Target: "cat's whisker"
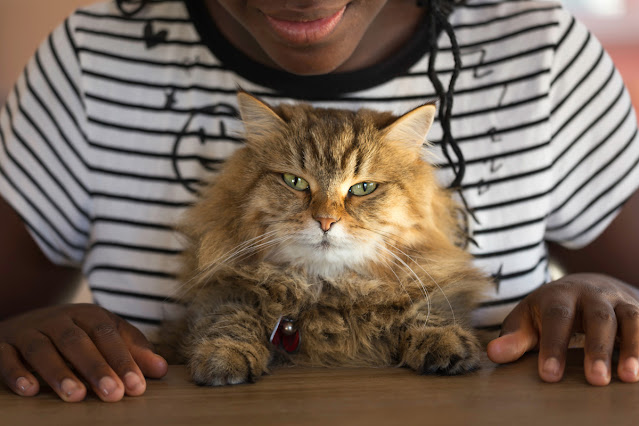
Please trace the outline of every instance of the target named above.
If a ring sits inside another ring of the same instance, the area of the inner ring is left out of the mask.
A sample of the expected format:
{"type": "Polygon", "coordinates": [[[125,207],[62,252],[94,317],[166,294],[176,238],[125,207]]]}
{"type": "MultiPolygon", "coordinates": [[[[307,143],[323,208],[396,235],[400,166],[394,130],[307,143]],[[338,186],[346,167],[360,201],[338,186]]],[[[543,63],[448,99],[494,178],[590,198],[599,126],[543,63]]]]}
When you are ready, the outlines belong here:
{"type": "MultiPolygon", "coordinates": [[[[401,237],[397,236],[386,231],[368,229],[369,231],[377,234],[383,237],[386,244],[399,252],[418,266],[430,279],[440,291],[449,306],[454,324],[456,321],[454,310],[450,301],[441,287],[428,271],[418,262],[413,257],[417,257],[422,259],[428,262],[430,260],[428,258],[422,255],[416,254],[412,256],[408,254],[395,245],[388,241],[389,237],[395,240],[401,240],[401,237]]],[[[417,251],[408,247],[404,247],[405,250],[410,251],[417,251]]]]}
{"type": "Polygon", "coordinates": [[[217,261],[226,262],[228,258],[232,257],[236,253],[249,247],[259,242],[261,242],[276,233],[277,233],[277,230],[272,230],[253,238],[246,241],[238,245],[232,249],[226,252],[220,256],[221,260],[215,260],[217,261]]]}
{"type": "MultiPolygon", "coordinates": [[[[409,265],[395,253],[391,250],[385,245],[380,243],[376,243],[377,247],[381,249],[392,256],[397,262],[392,262],[395,264],[402,267],[403,269],[407,270],[409,274],[417,279],[424,293],[427,294],[427,291],[425,286],[419,277],[409,265]]],[[[396,248],[392,244],[391,247],[396,248]]]]}
{"type": "Polygon", "coordinates": [[[226,262],[229,256],[232,256],[232,254],[256,242],[267,238],[277,232],[276,230],[273,230],[250,239],[239,244],[233,248],[224,253],[217,259],[210,263],[207,267],[202,269],[195,275],[190,280],[196,279],[202,274],[210,272],[210,269],[221,263],[226,262]]]}
{"type": "Polygon", "coordinates": [[[407,263],[391,250],[387,247],[382,244],[377,243],[377,246],[389,254],[399,262],[402,266],[404,268],[409,271],[409,276],[413,276],[417,283],[418,282],[421,289],[427,299],[428,308],[427,321],[430,315],[431,301],[429,293],[426,287],[421,279],[407,263]]]}
{"type": "Polygon", "coordinates": [[[271,253],[271,258],[277,259],[278,255],[282,255],[282,250],[286,248],[290,245],[290,243],[293,238],[292,237],[288,239],[283,241],[282,242],[282,243],[278,245],[277,249],[271,253]]]}
{"type": "Polygon", "coordinates": [[[261,242],[257,245],[254,245],[244,248],[233,253],[226,258],[220,261],[223,263],[226,263],[230,261],[236,261],[247,257],[260,250],[287,240],[293,237],[288,235],[269,240],[265,242],[261,242]]]}
{"type": "Polygon", "coordinates": [[[407,275],[414,283],[418,284],[422,291],[425,297],[426,301],[427,310],[426,317],[426,323],[430,319],[431,307],[432,305],[429,291],[426,288],[421,280],[408,265],[392,253],[390,254],[394,256],[400,261],[392,261],[392,263],[404,271],[407,275]]]}
{"type": "MultiPolygon", "coordinates": [[[[456,320],[454,310],[450,301],[441,287],[427,270],[418,262],[414,260],[411,256],[407,254],[397,247],[390,244],[388,244],[405,256],[418,266],[430,279],[440,291],[449,306],[453,320],[453,324],[456,324],[456,320]]],[[[426,258],[422,257],[424,260],[428,261],[426,258]]]]}
{"type": "Polygon", "coordinates": [[[205,281],[201,279],[206,275],[210,275],[218,270],[216,269],[232,261],[238,261],[251,255],[260,250],[287,240],[291,236],[285,236],[269,240],[267,239],[279,231],[273,230],[239,244],[233,249],[226,252],[219,258],[211,262],[204,268],[203,268],[188,280],[184,282],[173,291],[172,295],[178,294],[184,290],[192,290],[199,285],[203,285],[205,281]]]}
{"type": "MultiPolygon", "coordinates": [[[[397,274],[387,259],[381,259],[382,263],[390,270],[397,279],[398,282],[408,297],[412,305],[415,303],[406,288],[397,274]]],[[[393,262],[391,263],[394,265],[400,266],[393,262]]]]}
{"type": "Polygon", "coordinates": [[[263,250],[282,243],[286,241],[292,237],[284,236],[273,239],[265,241],[260,241],[259,244],[255,244],[236,251],[224,258],[214,262],[215,266],[222,266],[229,263],[238,263],[242,261],[261,250],[263,250]]]}
{"type": "Polygon", "coordinates": [[[409,244],[404,238],[400,236],[387,231],[360,226],[360,228],[379,235],[384,238],[384,242],[388,244],[388,239],[391,239],[399,243],[402,243],[406,250],[411,251],[418,252],[418,250],[409,248],[409,244]]]}

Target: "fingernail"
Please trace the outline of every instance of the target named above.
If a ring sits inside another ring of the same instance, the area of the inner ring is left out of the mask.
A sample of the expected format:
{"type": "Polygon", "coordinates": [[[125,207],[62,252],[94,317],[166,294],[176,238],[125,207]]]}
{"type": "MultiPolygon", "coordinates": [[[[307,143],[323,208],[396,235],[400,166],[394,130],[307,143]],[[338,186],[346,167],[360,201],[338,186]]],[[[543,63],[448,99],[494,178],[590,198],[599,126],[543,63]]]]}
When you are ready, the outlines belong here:
{"type": "Polygon", "coordinates": [[[130,372],[125,374],[124,378],[124,382],[127,389],[133,391],[137,390],[142,386],[142,382],[140,378],[137,374],[133,372],[130,372]]]}
{"type": "Polygon", "coordinates": [[[559,362],[556,358],[552,357],[550,357],[544,362],[543,371],[547,374],[551,375],[552,376],[558,376],[559,374],[560,366],[559,362]]]}
{"type": "Polygon", "coordinates": [[[603,377],[607,377],[608,375],[608,369],[606,363],[602,360],[597,360],[593,363],[591,371],[593,375],[603,377]]]}
{"type": "Polygon", "coordinates": [[[114,392],[117,388],[117,384],[114,379],[108,376],[105,376],[99,381],[98,386],[99,390],[101,391],[103,395],[107,396],[114,392]]]}
{"type": "Polygon", "coordinates": [[[80,389],[78,383],[73,380],[69,378],[65,378],[61,383],[61,389],[62,391],[66,396],[70,396],[80,389]]]}
{"type": "Polygon", "coordinates": [[[32,387],[33,385],[27,378],[23,377],[19,377],[16,381],[16,386],[20,391],[24,393],[32,387]]]}
{"type": "Polygon", "coordinates": [[[631,357],[625,361],[623,369],[634,377],[636,378],[639,374],[639,361],[637,358],[631,357]]]}

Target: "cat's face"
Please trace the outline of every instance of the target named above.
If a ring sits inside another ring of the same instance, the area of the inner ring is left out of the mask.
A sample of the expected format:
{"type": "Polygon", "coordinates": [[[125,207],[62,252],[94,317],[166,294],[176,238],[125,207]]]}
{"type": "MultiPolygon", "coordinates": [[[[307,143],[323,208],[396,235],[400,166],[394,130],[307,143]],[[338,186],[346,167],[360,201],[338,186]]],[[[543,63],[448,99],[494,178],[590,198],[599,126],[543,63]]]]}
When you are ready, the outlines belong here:
{"type": "Polygon", "coordinates": [[[409,245],[428,233],[429,197],[435,184],[431,168],[422,158],[422,145],[433,119],[435,108],[432,104],[421,107],[397,119],[388,114],[365,111],[357,112],[313,109],[307,106],[282,106],[275,111],[247,94],[240,94],[240,107],[245,125],[250,164],[244,171],[251,182],[243,199],[242,227],[255,227],[257,235],[265,235],[265,258],[271,261],[299,266],[314,274],[330,277],[349,269],[362,270],[377,262],[391,262],[398,245],[409,245]]]}

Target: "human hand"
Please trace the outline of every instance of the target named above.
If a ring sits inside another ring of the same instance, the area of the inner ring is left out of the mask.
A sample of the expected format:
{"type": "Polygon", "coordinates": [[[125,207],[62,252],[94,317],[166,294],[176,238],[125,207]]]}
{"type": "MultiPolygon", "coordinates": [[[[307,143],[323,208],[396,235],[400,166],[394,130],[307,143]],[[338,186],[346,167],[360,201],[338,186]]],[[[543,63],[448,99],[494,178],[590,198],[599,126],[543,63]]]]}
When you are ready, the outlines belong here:
{"type": "Polygon", "coordinates": [[[591,385],[605,386],[611,381],[611,358],[616,338],[619,343],[619,359],[617,371],[619,379],[625,382],[639,382],[639,300],[635,289],[613,278],[596,274],[573,274],[542,286],[521,301],[504,320],[500,337],[490,342],[487,347],[488,357],[495,363],[505,363],[515,361],[528,350],[539,349],[538,369],[540,377],[547,382],[556,382],[562,379],[565,366],[566,353],[571,336],[576,332],[585,332],[585,353],[584,366],[586,379],[591,385]]]}
{"type": "Polygon", "coordinates": [[[151,345],[139,330],[109,311],[92,304],[74,304],[38,309],[0,322],[0,376],[10,389],[21,396],[34,396],[40,391],[38,381],[27,368],[28,365],[39,374],[64,401],[74,402],[83,400],[86,395],[86,387],[75,373],[80,374],[101,400],[112,402],[120,400],[126,394],[132,396],[141,395],[146,389],[145,377],[159,378],[165,375],[168,367],[166,361],[151,350],[151,345]]]}

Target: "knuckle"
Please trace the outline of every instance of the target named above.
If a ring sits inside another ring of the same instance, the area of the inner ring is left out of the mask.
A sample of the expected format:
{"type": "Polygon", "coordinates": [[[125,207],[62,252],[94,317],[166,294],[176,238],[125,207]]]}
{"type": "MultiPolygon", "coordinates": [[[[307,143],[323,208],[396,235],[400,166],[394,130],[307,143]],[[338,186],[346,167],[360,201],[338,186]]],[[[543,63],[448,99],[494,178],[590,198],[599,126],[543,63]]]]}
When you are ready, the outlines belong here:
{"type": "Polygon", "coordinates": [[[110,365],[113,370],[119,373],[122,373],[131,370],[132,364],[133,364],[129,356],[125,355],[126,354],[122,354],[117,356],[110,360],[110,365]]]}
{"type": "Polygon", "coordinates": [[[95,377],[100,377],[104,375],[109,369],[109,367],[107,363],[102,359],[95,359],[90,365],[89,369],[95,377]]]}
{"type": "Polygon", "coordinates": [[[556,356],[564,352],[568,342],[563,339],[559,337],[550,337],[552,338],[547,338],[544,342],[545,349],[552,355],[556,356]]]}
{"type": "Polygon", "coordinates": [[[6,353],[10,353],[14,350],[13,346],[5,342],[0,342],[0,354],[6,353]]]}
{"type": "Polygon", "coordinates": [[[608,309],[604,308],[597,308],[590,312],[588,318],[589,320],[594,321],[598,323],[603,323],[612,325],[616,324],[616,317],[613,312],[608,309]]]}
{"type": "Polygon", "coordinates": [[[67,347],[74,346],[81,342],[84,338],[84,334],[79,328],[75,327],[66,327],[59,335],[57,343],[62,346],[67,347]]]}
{"type": "Polygon", "coordinates": [[[635,340],[628,342],[623,342],[623,347],[625,351],[636,357],[637,356],[639,355],[639,341],[635,340]]]}
{"type": "Polygon", "coordinates": [[[545,311],[545,315],[549,317],[554,320],[562,321],[571,320],[574,316],[574,310],[565,304],[558,304],[556,303],[549,306],[545,311]]]}
{"type": "Polygon", "coordinates": [[[91,336],[95,339],[109,339],[114,337],[118,334],[116,329],[114,325],[110,323],[100,323],[92,328],[91,332],[91,336]]]}
{"type": "Polygon", "coordinates": [[[639,322],[639,306],[627,304],[618,308],[618,315],[620,319],[626,321],[639,322]]]}
{"type": "Polygon", "coordinates": [[[569,277],[565,277],[561,279],[545,285],[539,288],[543,290],[550,292],[554,294],[558,292],[568,293],[575,290],[575,283],[568,278],[569,277]]]}
{"type": "Polygon", "coordinates": [[[32,359],[38,354],[47,348],[50,344],[49,339],[42,335],[42,336],[33,337],[27,341],[22,352],[22,354],[27,360],[32,359]]]}
{"type": "Polygon", "coordinates": [[[6,382],[10,382],[8,381],[14,382],[17,377],[23,374],[22,370],[19,366],[15,365],[11,365],[11,366],[3,368],[2,369],[2,375],[6,382]]]}
{"type": "Polygon", "coordinates": [[[587,344],[585,349],[588,354],[592,357],[597,358],[605,358],[609,356],[609,346],[604,343],[599,341],[595,341],[587,344]]]}
{"type": "Polygon", "coordinates": [[[71,309],[77,312],[86,313],[86,314],[95,315],[96,312],[106,312],[106,309],[105,309],[101,306],[95,304],[89,303],[77,303],[79,304],[75,304],[71,305],[71,309]]]}
{"type": "Polygon", "coordinates": [[[596,298],[607,297],[616,294],[615,292],[610,290],[610,289],[605,288],[595,285],[589,285],[584,288],[586,294],[592,297],[596,298]]]}

